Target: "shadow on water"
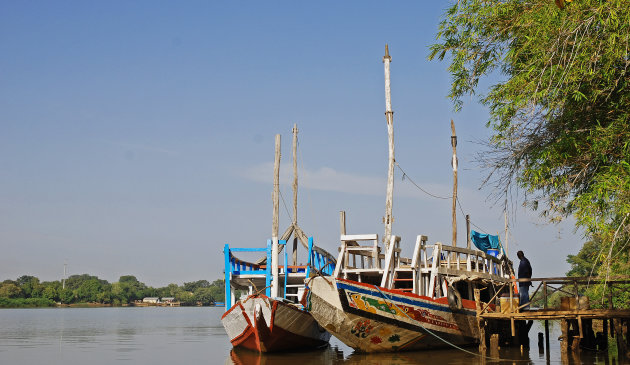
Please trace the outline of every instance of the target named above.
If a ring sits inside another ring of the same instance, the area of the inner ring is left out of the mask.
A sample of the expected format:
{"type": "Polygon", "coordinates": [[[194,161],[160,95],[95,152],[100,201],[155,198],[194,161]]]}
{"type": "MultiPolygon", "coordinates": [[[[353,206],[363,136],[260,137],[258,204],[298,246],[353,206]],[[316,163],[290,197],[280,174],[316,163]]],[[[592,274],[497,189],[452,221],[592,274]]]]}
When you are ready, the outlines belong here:
{"type": "Polygon", "coordinates": [[[551,350],[551,355],[534,348],[502,348],[497,351],[488,351],[484,357],[475,352],[476,348],[468,348],[467,352],[455,349],[432,350],[412,352],[388,353],[371,353],[371,354],[351,352],[344,357],[344,352],[336,347],[330,346],[324,349],[316,351],[264,354],[242,349],[232,349],[224,364],[243,365],[269,365],[273,364],[288,365],[332,364],[380,365],[385,364],[407,365],[414,364],[446,365],[509,364],[517,365],[528,364],[594,364],[615,365],[619,364],[615,355],[604,352],[580,351],[576,353],[570,351],[565,357],[551,350]]]}
{"type": "Polygon", "coordinates": [[[343,352],[329,346],[326,348],[314,351],[293,352],[273,353],[259,353],[245,349],[233,348],[224,364],[245,365],[296,365],[337,364],[343,362],[343,352]]]}
{"type": "Polygon", "coordinates": [[[500,357],[507,360],[498,361],[473,355],[469,353],[453,349],[443,350],[433,350],[413,352],[387,353],[363,353],[351,352],[346,358],[343,351],[330,346],[324,349],[316,351],[277,353],[259,353],[243,349],[232,349],[224,364],[243,365],[261,365],[278,364],[282,365],[339,364],[373,365],[388,364],[406,365],[411,364],[429,364],[433,365],[460,364],[464,365],[493,363],[518,364],[525,364],[532,363],[527,352],[522,355],[518,352],[513,352],[502,351],[500,357]]]}

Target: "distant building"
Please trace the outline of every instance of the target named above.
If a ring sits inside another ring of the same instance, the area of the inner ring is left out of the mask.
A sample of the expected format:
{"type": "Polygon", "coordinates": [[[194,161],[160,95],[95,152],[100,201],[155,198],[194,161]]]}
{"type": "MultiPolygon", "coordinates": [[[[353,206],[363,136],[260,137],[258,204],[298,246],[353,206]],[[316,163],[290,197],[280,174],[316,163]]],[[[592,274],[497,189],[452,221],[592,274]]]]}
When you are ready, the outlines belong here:
{"type": "Polygon", "coordinates": [[[157,297],[146,297],[141,301],[144,303],[150,303],[155,304],[160,303],[160,299],[157,297]]]}
{"type": "Polygon", "coordinates": [[[173,297],[163,297],[162,300],[162,302],[167,303],[171,303],[175,301],[175,298],[173,297]]]}

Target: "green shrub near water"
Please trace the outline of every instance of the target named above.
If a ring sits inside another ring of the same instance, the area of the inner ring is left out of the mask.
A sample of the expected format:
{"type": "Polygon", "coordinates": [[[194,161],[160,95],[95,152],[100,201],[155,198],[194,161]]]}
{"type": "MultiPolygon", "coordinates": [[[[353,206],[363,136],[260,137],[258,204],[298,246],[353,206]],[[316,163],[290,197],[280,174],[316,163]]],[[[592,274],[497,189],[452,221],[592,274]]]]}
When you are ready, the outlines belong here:
{"type": "Polygon", "coordinates": [[[55,302],[49,299],[43,298],[10,298],[0,297],[0,308],[25,308],[48,307],[52,307],[57,306],[55,302]]]}

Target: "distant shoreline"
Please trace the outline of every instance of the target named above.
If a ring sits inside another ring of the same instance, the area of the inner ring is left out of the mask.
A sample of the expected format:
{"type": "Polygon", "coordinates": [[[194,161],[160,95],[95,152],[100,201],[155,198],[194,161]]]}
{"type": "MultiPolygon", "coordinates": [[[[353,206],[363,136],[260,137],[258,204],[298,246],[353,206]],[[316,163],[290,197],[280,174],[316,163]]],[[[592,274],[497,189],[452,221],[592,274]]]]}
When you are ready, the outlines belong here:
{"type": "Polygon", "coordinates": [[[155,288],[148,286],[141,282],[133,275],[124,275],[120,277],[118,282],[111,283],[88,274],[72,275],[60,281],[42,282],[36,277],[28,275],[24,275],[14,280],[8,279],[0,282],[0,308],[29,308],[62,306],[67,307],[154,306],[210,306],[224,301],[224,279],[218,279],[212,282],[205,280],[186,282],[182,285],[173,284],[160,288],[155,288]]]}
{"type": "Polygon", "coordinates": [[[142,305],[125,304],[121,305],[117,305],[97,303],[80,303],[64,304],[56,303],[56,305],[26,305],[4,306],[0,306],[0,310],[5,309],[27,309],[50,308],[105,308],[109,307],[116,308],[123,308],[121,307],[130,308],[177,308],[184,307],[188,308],[199,307],[224,307],[224,305],[188,305],[174,306],[142,305]]]}
{"type": "Polygon", "coordinates": [[[67,304],[55,302],[51,300],[42,298],[18,298],[12,299],[4,298],[0,298],[0,309],[40,308],[92,308],[115,307],[222,307],[225,305],[219,305],[209,304],[203,305],[198,303],[193,305],[188,304],[176,303],[176,305],[169,305],[162,303],[124,303],[116,305],[109,303],[88,302],[72,303],[67,304]]]}

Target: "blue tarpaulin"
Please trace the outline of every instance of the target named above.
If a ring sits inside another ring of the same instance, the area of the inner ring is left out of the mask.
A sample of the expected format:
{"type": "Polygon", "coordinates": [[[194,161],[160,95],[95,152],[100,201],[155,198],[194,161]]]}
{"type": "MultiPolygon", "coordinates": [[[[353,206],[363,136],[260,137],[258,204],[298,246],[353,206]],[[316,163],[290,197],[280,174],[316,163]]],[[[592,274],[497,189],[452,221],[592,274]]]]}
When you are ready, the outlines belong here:
{"type": "Polygon", "coordinates": [[[486,252],[490,249],[495,249],[501,252],[500,247],[499,237],[494,235],[484,234],[471,230],[471,238],[476,247],[480,250],[486,252]]]}

